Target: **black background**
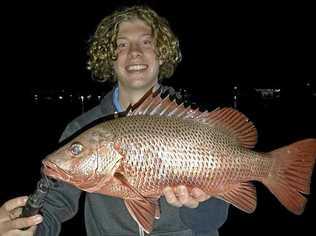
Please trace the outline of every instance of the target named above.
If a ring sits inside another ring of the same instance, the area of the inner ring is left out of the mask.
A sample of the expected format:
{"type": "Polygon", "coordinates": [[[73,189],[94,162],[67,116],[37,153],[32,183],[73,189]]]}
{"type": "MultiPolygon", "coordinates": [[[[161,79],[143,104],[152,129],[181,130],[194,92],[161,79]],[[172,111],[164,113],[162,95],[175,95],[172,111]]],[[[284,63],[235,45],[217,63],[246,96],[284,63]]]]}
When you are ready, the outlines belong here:
{"type": "MultiPolygon", "coordinates": [[[[101,96],[110,89],[108,85],[101,85],[91,80],[90,73],[85,69],[87,42],[101,19],[117,7],[145,2],[160,14],[168,19],[175,34],[179,37],[183,60],[172,79],[164,82],[169,85],[187,90],[192,100],[208,110],[218,105],[234,105],[234,96],[237,95],[237,107],[253,121],[258,129],[259,137],[256,151],[268,151],[303,138],[315,137],[315,117],[316,99],[314,25],[315,18],[309,5],[264,3],[250,4],[209,4],[204,1],[155,1],[105,1],[67,4],[63,3],[16,3],[0,8],[7,14],[2,14],[2,73],[1,98],[3,123],[1,178],[1,203],[12,197],[32,193],[39,177],[40,160],[56,148],[58,139],[66,124],[73,118],[97,103],[97,95],[101,96]],[[278,89],[271,95],[264,96],[255,89],[278,89]]],[[[255,183],[257,188],[258,205],[255,213],[249,215],[231,206],[228,220],[220,230],[222,235],[240,234],[245,235],[264,235],[278,233],[308,235],[315,235],[315,173],[312,179],[311,194],[304,213],[300,216],[296,216],[286,210],[261,183],[255,183]]],[[[74,234],[74,230],[80,235],[85,235],[81,210],[78,215],[64,225],[62,235],[74,234]]]]}

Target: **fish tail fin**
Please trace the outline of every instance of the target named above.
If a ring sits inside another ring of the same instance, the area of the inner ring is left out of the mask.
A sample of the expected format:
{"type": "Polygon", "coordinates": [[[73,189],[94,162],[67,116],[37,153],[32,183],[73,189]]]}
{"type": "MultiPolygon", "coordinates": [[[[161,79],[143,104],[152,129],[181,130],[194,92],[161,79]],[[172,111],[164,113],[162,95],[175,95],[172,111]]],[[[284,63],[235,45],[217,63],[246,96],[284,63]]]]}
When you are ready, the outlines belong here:
{"type": "Polygon", "coordinates": [[[262,181],[277,198],[287,209],[295,214],[299,215],[303,213],[307,200],[304,194],[310,194],[310,186],[311,178],[316,156],[316,139],[305,139],[272,151],[267,155],[271,155],[274,160],[273,166],[267,178],[262,181]]]}

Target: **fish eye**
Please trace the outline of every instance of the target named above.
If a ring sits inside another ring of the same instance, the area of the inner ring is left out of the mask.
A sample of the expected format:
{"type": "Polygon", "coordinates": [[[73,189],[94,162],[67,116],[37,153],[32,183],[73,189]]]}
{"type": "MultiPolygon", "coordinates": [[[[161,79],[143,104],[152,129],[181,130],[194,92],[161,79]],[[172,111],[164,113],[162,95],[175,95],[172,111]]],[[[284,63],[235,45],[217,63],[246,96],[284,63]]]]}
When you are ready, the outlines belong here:
{"type": "Polygon", "coordinates": [[[69,149],[70,153],[75,156],[79,155],[83,150],[83,148],[84,148],[82,144],[78,143],[75,143],[71,144],[71,145],[69,149]]]}

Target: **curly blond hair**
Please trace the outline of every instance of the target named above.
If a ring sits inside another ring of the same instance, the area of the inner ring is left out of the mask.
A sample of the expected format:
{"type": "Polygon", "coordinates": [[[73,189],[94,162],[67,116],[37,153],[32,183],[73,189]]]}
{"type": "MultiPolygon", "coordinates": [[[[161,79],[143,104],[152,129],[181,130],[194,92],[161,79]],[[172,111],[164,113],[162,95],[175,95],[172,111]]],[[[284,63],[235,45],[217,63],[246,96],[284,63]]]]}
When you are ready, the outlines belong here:
{"type": "Polygon", "coordinates": [[[106,81],[115,82],[116,78],[113,67],[113,61],[117,59],[116,50],[116,41],[120,23],[134,19],[139,19],[143,21],[151,27],[156,45],[156,53],[158,57],[163,63],[160,67],[159,74],[159,79],[168,78],[172,76],[176,67],[182,58],[178,40],[170,28],[168,21],[164,18],[159,16],[155,11],[146,6],[135,6],[115,11],[114,13],[106,17],[100,22],[94,35],[90,41],[88,53],[88,65],[87,67],[91,72],[94,78],[99,81],[102,82],[106,81]]]}

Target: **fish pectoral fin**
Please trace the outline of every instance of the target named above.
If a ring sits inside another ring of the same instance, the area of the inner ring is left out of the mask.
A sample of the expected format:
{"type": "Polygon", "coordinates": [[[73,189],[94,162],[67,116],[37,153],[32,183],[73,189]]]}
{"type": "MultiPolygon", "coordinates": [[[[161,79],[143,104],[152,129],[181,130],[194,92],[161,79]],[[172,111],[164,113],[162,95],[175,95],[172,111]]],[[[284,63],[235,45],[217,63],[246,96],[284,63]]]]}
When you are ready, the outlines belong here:
{"type": "Polygon", "coordinates": [[[257,201],[256,196],[256,190],[252,183],[246,182],[244,183],[240,183],[236,185],[232,186],[232,188],[228,191],[224,193],[218,195],[217,197],[233,205],[241,210],[246,212],[249,213],[253,213],[256,208],[257,201]]]}
{"type": "Polygon", "coordinates": [[[137,197],[132,199],[124,199],[124,202],[129,212],[132,217],[145,232],[149,234],[152,231],[153,227],[154,220],[156,217],[156,219],[160,217],[160,209],[158,201],[158,198],[153,197],[147,198],[144,197],[139,191],[129,184],[126,178],[120,173],[115,173],[115,177],[119,180],[134,193],[137,197]]]}

